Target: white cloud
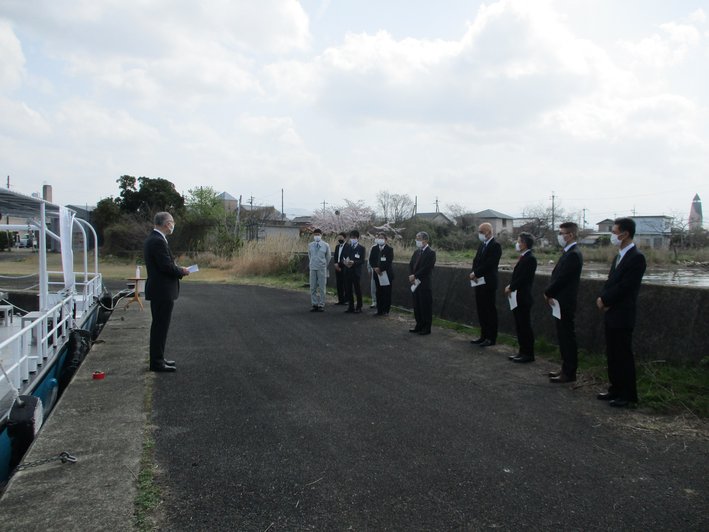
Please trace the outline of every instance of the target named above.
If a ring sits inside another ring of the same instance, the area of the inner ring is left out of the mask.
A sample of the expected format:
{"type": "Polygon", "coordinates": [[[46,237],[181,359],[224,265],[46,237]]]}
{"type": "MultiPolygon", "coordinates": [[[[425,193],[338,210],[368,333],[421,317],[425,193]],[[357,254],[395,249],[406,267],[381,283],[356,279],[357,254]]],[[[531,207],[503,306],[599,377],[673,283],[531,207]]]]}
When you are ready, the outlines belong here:
{"type": "MultiPolygon", "coordinates": [[[[96,188],[83,193],[100,197],[115,192],[115,177],[125,173],[170,178],[181,192],[202,184],[267,202],[284,187],[292,205],[314,208],[320,201],[371,200],[380,188],[419,196],[422,209],[433,210],[433,200],[515,213],[527,198],[519,192],[532,184],[544,196],[575,177],[574,192],[614,186],[619,175],[662,183],[664,175],[706,175],[709,130],[707,74],[702,71],[709,50],[704,10],[661,18],[651,1],[645,16],[608,24],[619,8],[610,0],[597,4],[602,16],[594,18],[595,8],[581,10],[590,20],[579,21],[575,2],[535,0],[470,1],[453,16],[442,10],[443,25],[415,19],[424,11],[415,2],[397,17],[397,8],[368,0],[353,5],[325,0],[295,0],[175,2],[164,0],[37,0],[1,0],[0,59],[0,116],[1,149],[10,175],[24,172],[54,178],[91,179],[96,188]],[[395,25],[379,14],[396,17],[395,25]]],[[[55,186],[57,197],[70,185],[55,186]]]]}
{"type": "Polygon", "coordinates": [[[0,91],[4,92],[8,92],[19,87],[25,74],[25,59],[19,39],[16,36],[11,26],[7,21],[0,19],[0,91]]]}
{"type": "Polygon", "coordinates": [[[297,146],[302,145],[302,141],[297,133],[293,118],[287,117],[250,116],[242,116],[240,120],[240,125],[247,131],[255,135],[262,136],[268,136],[286,144],[297,146]]]}
{"type": "Polygon", "coordinates": [[[104,146],[109,146],[113,143],[138,147],[145,150],[148,146],[160,140],[160,134],[155,128],[146,124],[135,118],[125,110],[113,110],[102,107],[92,102],[77,100],[70,100],[61,105],[55,117],[57,130],[64,136],[80,142],[92,145],[100,143],[104,146]]]}
{"type": "Polygon", "coordinates": [[[690,51],[701,43],[702,33],[693,25],[674,22],[669,22],[660,25],[661,33],[656,33],[637,42],[624,41],[619,44],[641,63],[656,68],[665,68],[682,62],[690,51]]]}
{"type": "Polygon", "coordinates": [[[37,111],[30,108],[27,104],[0,96],[0,130],[0,134],[4,134],[10,136],[15,136],[20,135],[27,138],[43,137],[50,134],[52,129],[48,121],[37,111]]]}

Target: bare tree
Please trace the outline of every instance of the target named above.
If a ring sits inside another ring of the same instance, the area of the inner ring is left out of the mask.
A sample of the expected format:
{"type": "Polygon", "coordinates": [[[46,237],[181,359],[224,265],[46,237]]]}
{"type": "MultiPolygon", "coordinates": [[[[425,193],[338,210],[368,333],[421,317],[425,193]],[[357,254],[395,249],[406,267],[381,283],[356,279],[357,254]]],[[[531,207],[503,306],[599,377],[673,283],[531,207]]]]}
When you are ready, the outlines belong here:
{"type": "Polygon", "coordinates": [[[384,223],[398,224],[402,221],[410,218],[413,214],[414,203],[410,196],[406,194],[393,194],[387,191],[380,191],[377,195],[377,205],[380,216],[384,223]]]}
{"type": "Polygon", "coordinates": [[[474,213],[470,212],[470,210],[463,206],[458,204],[450,204],[445,207],[451,218],[455,220],[457,225],[461,230],[466,231],[472,227],[476,227],[476,219],[474,213]]]}

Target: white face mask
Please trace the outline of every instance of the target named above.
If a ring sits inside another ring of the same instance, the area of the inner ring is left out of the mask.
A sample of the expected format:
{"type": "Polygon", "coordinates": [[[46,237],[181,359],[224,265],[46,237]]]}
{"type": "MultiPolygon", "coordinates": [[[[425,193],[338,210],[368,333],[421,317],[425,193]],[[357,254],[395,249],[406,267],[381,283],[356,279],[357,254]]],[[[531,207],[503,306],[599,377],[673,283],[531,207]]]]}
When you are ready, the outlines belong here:
{"type": "Polygon", "coordinates": [[[415,243],[416,243],[416,247],[420,249],[421,248],[423,247],[423,242],[420,240],[416,240],[415,243]]]}
{"type": "Polygon", "coordinates": [[[321,240],[321,236],[319,235],[315,235],[314,237],[314,241],[316,242],[320,242],[321,240]]]}
{"type": "Polygon", "coordinates": [[[381,246],[383,246],[385,244],[385,240],[383,239],[375,239],[375,244],[381,246]]]}
{"type": "Polygon", "coordinates": [[[351,241],[350,242],[352,246],[356,246],[358,243],[358,239],[353,238],[349,240],[351,241]]]}
{"type": "Polygon", "coordinates": [[[515,249],[517,252],[521,252],[522,251],[520,247],[520,243],[518,242],[516,242],[515,245],[515,249]]]}
{"type": "Polygon", "coordinates": [[[485,234],[481,233],[478,233],[478,237],[481,242],[485,242],[486,241],[486,237],[485,234]]]}
{"type": "Polygon", "coordinates": [[[619,246],[618,247],[621,245],[622,241],[616,234],[612,233],[611,232],[610,239],[610,243],[615,246],[619,246]]]}
{"type": "Polygon", "coordinates": [[[563,248],[566,247],[567,243],[566,243],[564,235],[560,235],[560,233],[557,237],[559,245],[563,248]]]}

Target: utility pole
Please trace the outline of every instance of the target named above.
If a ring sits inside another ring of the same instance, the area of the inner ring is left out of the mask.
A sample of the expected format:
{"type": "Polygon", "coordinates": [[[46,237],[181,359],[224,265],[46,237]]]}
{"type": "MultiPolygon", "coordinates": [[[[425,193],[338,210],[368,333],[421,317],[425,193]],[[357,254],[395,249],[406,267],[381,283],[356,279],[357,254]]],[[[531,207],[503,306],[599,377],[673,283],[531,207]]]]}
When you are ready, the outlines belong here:
{"type": "Polygon", "coordinates": [[[556,230],[555,215],[555,194],[553,190],[552,192],[552,197],[551,195],[552,205],[552,230],[554,231],[556,230]]]}
{"type": "Polygon", "coordinates": [[[10,187],[10,177],[8,174],[7,179],[7,187],[6,187],[9,191],[10,187]]]}
{"type": "Polygon", "coordinates": [[[413,215],[416,216],[417,214],[417,196],[415,196],[414,204],[413,215]]]}
{"type": "Polygon", "coordinates": [[[325,214],[326,210],[326,206],[327,204],[325,200],[324,199],[322,203],[323,209],[322,207],[323,217],[325,214]]]}
{"type": "Polygon", "coordinates": [[[240,216],[242,201],[242,196],[240,195],[238,200],[236,216],[235,235],[237,236],[239,235],[240,225],[240,216]]]}
{"type": "Polygon", "coordinates": [[[439,211],[439,201],[437,197],[436,196],[435,205],[436,208],[435,212],[438,213],[439,211]]]}
{"type": "Polygon", "coordinates": [[[281,192],[281,216],[282,221],[285,220],[284,207],[284,190],[282,187],[281,192]]]}
{"type": "Polygon", "coordinates": [[[587,224],[586,213],[588,209],[584,208],[582,210],[582,229],[586,230],[585,229],[587,224]]]}

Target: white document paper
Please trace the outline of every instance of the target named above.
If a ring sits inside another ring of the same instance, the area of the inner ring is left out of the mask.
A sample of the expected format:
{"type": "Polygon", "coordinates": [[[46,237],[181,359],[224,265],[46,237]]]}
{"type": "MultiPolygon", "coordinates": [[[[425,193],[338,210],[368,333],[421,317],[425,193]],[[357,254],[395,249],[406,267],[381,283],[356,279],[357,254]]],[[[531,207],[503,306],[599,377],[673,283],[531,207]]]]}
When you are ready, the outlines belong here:
{"type": "Polygon", "coordinates": [[[382,273],[378,275],[379,279],[379,282],[380,286],[388,286],[390,285],[390,281],[388,275],[386,271],[383,271],[382,273]]]}
{"type": "Polygon", "coordinates": [[[552,314],[555,318],[560,320],[561,318],[561,311],[559,302],[555,299],[551,298],[549,301],[550,305],[552,309],[552,314]]]}
{"type": "Polygon", "coordinates": [[[197,264],[193,264],[195,265],[188,266],[187,269],[190,273],[194,273],[199,271],[199,268],[197,264]]]}
{"type": "Polygon", "coordinates": [[[486,282],[484,277],[485,276],[481,277],[476,280],[471,280],[470,283],[471,287],[475,287],[480,286],[486,284],[486,282]]]}
{"type": "Polygon", "coordinates": [[[422,282],[418,279],[415,279],[414,283],[411,286],[411,291],[412,293],[415,292],[415,291],[421,283],[422,282]]]}
{"type": "Polygon", "coordinates": [[[510,306],[510,310],[514,310],[518,305],[517,300],[517,291],[515,290],[510,293],[508,297],[509,305],[510,306]]]}

